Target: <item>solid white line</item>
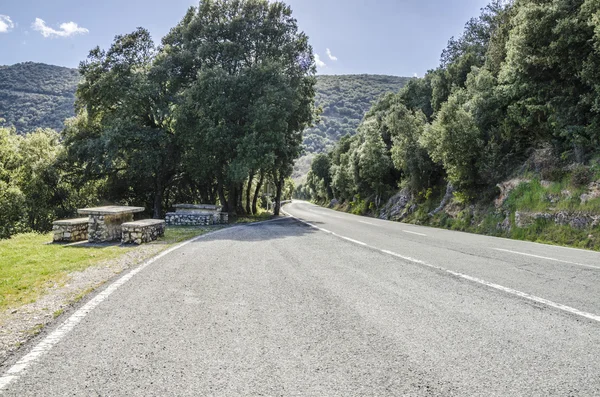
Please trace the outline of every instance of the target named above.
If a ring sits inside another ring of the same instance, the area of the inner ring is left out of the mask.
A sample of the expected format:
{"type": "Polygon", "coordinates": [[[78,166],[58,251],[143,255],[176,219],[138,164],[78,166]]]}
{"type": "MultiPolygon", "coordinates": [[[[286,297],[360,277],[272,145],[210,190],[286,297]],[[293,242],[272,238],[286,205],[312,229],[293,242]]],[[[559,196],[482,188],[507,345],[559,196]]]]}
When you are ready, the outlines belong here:
{"type": "Polygon", "coordinates": [[[3,374],[0,378],[0,394],[13,381],[19,378],[24,370],[25,370],[42,355],[48,352],[59,342],[84,318],[95,308],[106,299],[120,287],[126,283],[137,274],[159,259],[191,243],[224,231],[247,226],[279,220],[284,218],[253,223],[222,229],[190,239],[164,251],[126,274],[111,284],[104,290],[97,295],[74,313],[63,323],[34,347],[31,351],[20,359],[3,374]]]}
{"type": "Polygon", "coordinates": [[[557,262],[592,268],[596,269],[600,269],[600,267],[598,266],[590,265],[579,263],[568,261],[547,257],[531,254],[515,251],[505,249],[497,248],[493,248],[494,250],[511,253],[526,256],[542,259],[557,262]]]}
{"type": "Polygon", "coordinates": [[[428,235],[416,232],[411,231],[403,230],[403,232],[412,234],[422,236],[426,236],[428,235]]]}
{"type": "Polygon", "coordinates": [[[359,221],[357,222],[369,225],[376,226],[375,224],[368,222],[363,221],[359,221]]]}
{"type": "Polygon", "coordinates": [[[337,234],[313,225],[298,218],[288,213],[286,214],[300,222],[315,228],[344,239],[367,247],[398,258],[444,272],[463,279],[479,284],[519,297],[557,309],[595,321],[600,322],[600,315],[587,312],[565,305],[558,303],[501,285],[493,283],[474,277],[458,272],[453,271],[445,268],[430,264],[424,261],[395,253],[391,251],[378,248],[337,234]]]}

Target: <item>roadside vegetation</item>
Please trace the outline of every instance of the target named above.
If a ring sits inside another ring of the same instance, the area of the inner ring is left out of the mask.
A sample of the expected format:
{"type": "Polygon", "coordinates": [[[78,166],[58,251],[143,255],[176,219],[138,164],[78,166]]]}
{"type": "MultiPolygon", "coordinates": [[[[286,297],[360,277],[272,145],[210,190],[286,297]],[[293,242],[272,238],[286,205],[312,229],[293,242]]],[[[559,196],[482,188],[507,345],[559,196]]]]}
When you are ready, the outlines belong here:
{"type": "Polygon", "coordinates": [[[600,74],[600,3],[591,0],[511,1],[493,0],[478,17],[469,20],[461,37],[451,39],[442,53],[440,66],[420,79],[413,79],[398,93],[387,95],[372,107],[353,135],[346,135],[328,153],[315,156],[305,184],[297,189],[296,196],[356,213],[461,230],[598,249],[600,206],[598,186],[600,179],[600,74]]]}
{"type": "MultiPolygon", "coordinates": [[[[49,231],[53,220],[75,216],[77,208],[105,204],[142,205],[150,216],[161,219],[174,203],[219,203],[232,219],[257,214],[261,201],[274,199],[276,213],[289,185],[294,162],[302,152],[302,132],[315,121],[315,58],[307,36],[299,30],[290,8],[283,3],[260,0],[229,1],[207,0],[190,9],[158,45],[146,29],[138,28],[133,32],[117,36],[108,49],[94,48],[79,66],[80,79],[75,96],[75,114],[59,134],[49,129],[19,134],[14,127],[0,128],[0,239],[20,233],[49,231]]],[[[68,91],[70,82],[55,77],[50,69],[44,68],[49,80],[40,90],[68,91]]],[[[14,80],[0,84],[7,89],[28,85],[11,69],[3,67],[0,71],[14,80]]],[[[29,123],[20,124],[12,119],[10,124],[29,128],[29,123]]],[[[35,70],[34,65],[27,64],[21,68],[35,70]]]]}

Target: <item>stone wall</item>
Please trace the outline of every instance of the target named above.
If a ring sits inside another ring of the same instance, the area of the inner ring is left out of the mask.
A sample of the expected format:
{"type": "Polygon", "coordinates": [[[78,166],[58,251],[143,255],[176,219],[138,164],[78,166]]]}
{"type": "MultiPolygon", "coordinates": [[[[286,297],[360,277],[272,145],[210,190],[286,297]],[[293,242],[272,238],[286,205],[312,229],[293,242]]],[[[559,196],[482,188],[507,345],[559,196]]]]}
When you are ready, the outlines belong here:
{"type": "Polygon", "coordinates": [[[138,244],[147,243],[155,240],[159,237],[164,236],[165,225],[165,221],[155,220],[147,220],[145,221],[141,221],[125,223],[122,226],[122,243],[125,244],[129,243],[138,244]]]}
{"type": "Polygon", "coordinates": [[[212,214],[208,213],[182,212],[166,213],[166,224],[169,226],[205,226],[223,224],[228,224],[228,214],[220,212],[212,214]]]}
{"type": "Polygon", "coordinates": [[[80,218],[76,219],[55,221],[53,224],[53,242],[74,242],[87,240],[88,236],[88,218],[80,218]]]}
{"type": "Polygon", "coordinates": [[[596,227],[600,225],[600,215],[595,215],[579,212],[569,213],[571,212],[562,211],[554,213],[536,212],[529,212],[517,211],[515,214],[515,223],[517,227],[526,227],[534,224],[536,220],[541,219],[553,222],[558,225],[568,225],[577,229],[584,229],[596,227]]]}
{"type": "Polygon", "coordinates": [[[121,239],[122,233],[121,225],[126,222],[131,222],[133,219],[133,214],[121,214],[117,215],[91,215],[88,230],[88,238],[90,242],[99,242],[119,240],[121,239]]]}

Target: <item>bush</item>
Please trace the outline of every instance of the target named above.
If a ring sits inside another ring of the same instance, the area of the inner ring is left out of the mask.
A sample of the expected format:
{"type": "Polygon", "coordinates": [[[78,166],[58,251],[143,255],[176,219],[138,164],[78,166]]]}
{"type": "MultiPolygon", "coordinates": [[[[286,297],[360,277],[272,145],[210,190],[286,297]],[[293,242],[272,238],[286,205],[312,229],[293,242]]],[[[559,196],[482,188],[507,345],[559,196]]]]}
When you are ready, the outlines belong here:
{"type": "Polygon", "coordinates": [[[573,171],[571,175],[571,183],[574,187],[578,188],[586,186],[590,183],[591,179],[591,173],[589,168],[584,166],[577,166],[573,171]]]}

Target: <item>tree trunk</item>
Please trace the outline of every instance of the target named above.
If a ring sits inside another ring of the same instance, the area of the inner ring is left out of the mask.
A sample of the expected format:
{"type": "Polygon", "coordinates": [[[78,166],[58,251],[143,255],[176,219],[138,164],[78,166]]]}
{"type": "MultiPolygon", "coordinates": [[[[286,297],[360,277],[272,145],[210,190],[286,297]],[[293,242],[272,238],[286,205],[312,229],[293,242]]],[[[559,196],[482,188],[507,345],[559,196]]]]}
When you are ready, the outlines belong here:
{"type": "Polygon", "coordinates": [[[237,204],[237,188],[236,186],[233,182],[230,186],[228,193],[228,209],[227,211],[230,218],[230,221],[237,216],[236,208],[237,204]]]}
{"type": "Polygon", "coordinates": [[[222,207],[222,212],[228,212],[228,204],[224,191],[223,184],[219,179],[218,183],[218,187],[217,190],[219,198],[220,203],[222,207]]]}
{"type": "Polygon", "coordinates": [[[237,214],[240,215],[245,215],[246,213],[245,209],[243,205],[243,191],[244,183],[242,182],[238,185],[237,190],[237,214]]]}
{"type": "Polygon", "coordinates": [[[257,214],[257,202],[260,191],[261,188],[264,181],[264,171],[261,170],[259,179],[257,184],[252,203],[252,210],[253,214],[257,214]]]}
{"type": "Polygon", "coordinates": [[[251,192],[252,184],[254,176],[254,171],[251,171],[249,175],[247,187],[246,192],[246,212],[251,215],[253,214],[251,206],[251,192]]]}
{"type": "Polygon", "coordinates": [[[277,216],[280,214],[281,201],[281,197],[283,185],[283,173],[282,173],[278,176],[276,176],[276,193],[274,209],[274,215],[277,216]]]}
{"type": "Polygon", "coordinates": [[[157,181],[156,186],[155,194],[154,195],[153,216],[154,219],[161,219],[162,211],[163,190],[160,181],[157,181]]]}

